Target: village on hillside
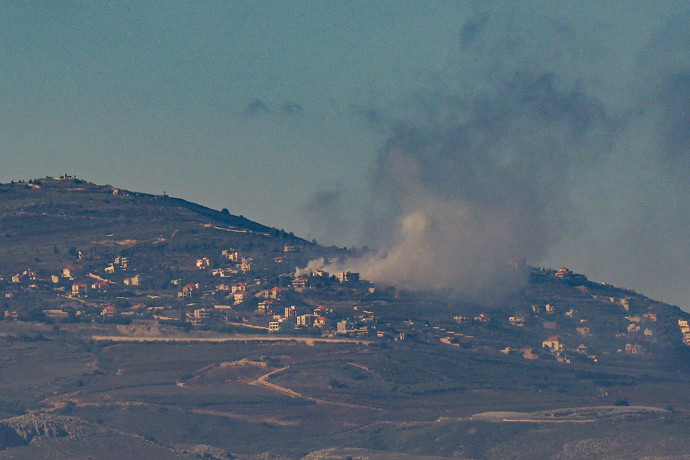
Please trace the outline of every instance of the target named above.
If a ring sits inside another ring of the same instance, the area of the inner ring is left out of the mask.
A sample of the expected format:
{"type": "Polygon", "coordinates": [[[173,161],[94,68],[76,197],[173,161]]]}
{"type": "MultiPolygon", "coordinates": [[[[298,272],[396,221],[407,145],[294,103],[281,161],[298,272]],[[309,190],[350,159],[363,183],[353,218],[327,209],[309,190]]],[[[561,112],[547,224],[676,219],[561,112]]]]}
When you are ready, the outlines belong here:
{"type": "MultiPolygon", "coordinates": [[[[87,260],[79,249],[74,250],[61,272],[41,275],[28,268],[0,278],[4,321],[38,321],[58,324],[67,322],[128,324],[135,323],[169,324],[183,331],[206,330],[219,332],[321,337],[358,337],[376,340],[403,340],[438,341],[443,345],[528,359],[554,359],[563,363],[599,363],[603,356],[648,356],[659,338],[658,313],[634,295],[619,297],[596,294],[583,275],[576,274],[566,268],[555,270],[532,269],[537,275],[574,288],[580,296],[613,312],[621,319],[610,331],[603,331],[587,309],[579,309],[570,302],[557,299],[507,314],[503,311],[481,311],[474,315],[458,314],[449,315],[437,323],[391,317],[390,310],[380,315],[381,307],[397,302],[398,294],[393,288],[380,288],[350,271],[329,273],[320,268],[295,271],[296,257],[304,248],[297,244],[284,244],[281,252],[269,261],[270,267],[261,266],[249,255],[231,247],[215,253],[199,253],[193,263],[164,271],[167,277],[155,276],[137,261],[136,251],[107,260],[87,260]],[[506,339],[526,329],[532,330],[529,340],[506,339]],[[41,309],[20,308],[28,299],[42,305],[41,309]],[[602,334],[610,339],[601,341],[602,334]]],[[[679,329],[678,341],[690,346],[690,327],[686,318],[675,318],[679,329]]],[[[123,247],[136,246],[136,240],[122,240],[123,247]]]]}
{"type": "Polygon", "coordinates": [[[379,341],[411,341],[522,360],[553,360],[565,364],[604,365],[621,361],[638,362],[674,358],[667,350],[690,346],[690,314],[628,290],[593,281],[564,267],[557,270],[527,266],[523,257],[512,257],[503,268],[526,282],[510,294],[469,301],[453,290],[443,293],[375,284],[348,270],[330,273],[322,267],[343,266],[357,251],[325,247],[231,214],[225,209],[219,212],[164,195],[139,194],[63,176],[2,185],[0,189],[5,195],[4,209],[12,226],[4,238],[19,245],[8,249],[0,274],[0,320],[31,321],[60,325],[65,323],[166,325],[184,334],[199,332],[222,334],[263,334],[275,337],[348,337],[379,341]],[[69,241],[61,241],[48,224],[61,226],[69,241]],[[317,258],[325,263],[307,270],[317,258]]]}

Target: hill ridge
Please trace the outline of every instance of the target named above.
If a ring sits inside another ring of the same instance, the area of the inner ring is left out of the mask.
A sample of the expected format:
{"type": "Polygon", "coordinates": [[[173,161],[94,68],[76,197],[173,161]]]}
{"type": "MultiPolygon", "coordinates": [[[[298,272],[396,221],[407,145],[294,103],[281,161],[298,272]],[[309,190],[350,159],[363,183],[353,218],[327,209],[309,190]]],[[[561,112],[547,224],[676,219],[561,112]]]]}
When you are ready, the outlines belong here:
{"type": "Polygon", "coordinates": [[[676,456],[690,426],[685,395],[690,378],[690,314],[637,293],[594,281],[565,269],[518,267],[529,278],[511,291],[478,299],[447,291],[413,291],[372,283],[353,272],[329,273],[308,264],[318,258],[337,266],[360,251],[321,246],[257,223],[252,230],[234,216],[177,198],[139,193],[70,178],[0,185],[0,361],[9,369],[0,380],[0,451],[17,458],[65,457],[82,459],[100,449],[116,458],[194,456],[251,458],[356,455],[398,459],[402,454],[471,458],[513,458],[518,451],[533,459],[537,443],[554,458],[564,452],[610,456],[644,452],[646,442],[620,433],[666,432],[669,420],[678,433],[663,451],[676,456]],[[592,407],[612,413],[616,427],[607,420],[564,424],[501,421],[495,424],[470,418],[486,412],[561,414],[592,407]],[[31,412],[36,417],[19,419],[18,432],[6,419],[31,412]],[[599,443],[601,436],[630,441],[626,444],[599,443]],[[665,407],[664,411],[638,411],[636,407],[665,407]],[[56,419],[51,416],[75,416],[91,425],[71,419],[56,419]]]}
{"type": "Polygon", "coordinates": [[[22,180],[15,182],[0,184],[0,192],[7,192],[17,187],[24,187],[28,189],[38,191],[45,187],[65,191],[89,191],[117,195],[131,196],[159,200],[164,204],[182,206],[202,216],[212,218],[241,228],[266,233],[274,229],[249,219],[243,216],[230,214],[226,208],[220,211],[181,198],[169,196],[165,193],[160,195],[134,191],[113,186],[109,184],[101,185],[86,180],[70,176],[66,178],[57,178],[48,177],[41,179],[31,179],[27,181],[22,180]]]}

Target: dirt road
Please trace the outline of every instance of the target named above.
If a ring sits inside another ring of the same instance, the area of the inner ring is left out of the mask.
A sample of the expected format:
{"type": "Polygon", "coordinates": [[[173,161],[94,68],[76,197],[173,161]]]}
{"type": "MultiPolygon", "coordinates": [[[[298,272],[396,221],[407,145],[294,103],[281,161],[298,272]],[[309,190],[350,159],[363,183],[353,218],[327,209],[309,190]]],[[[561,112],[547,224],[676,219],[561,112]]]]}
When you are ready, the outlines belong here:
{"type": "Polygon", "coordinates": [[[361,344],[365,345],[373,343],[373,341],[364,339],[342,338],[303,337],[289,336],[257,335],[224,336],[222,337],[200,337],[178,336],[129,336],[99,335],[91,335],[92,339],[98,341],[127,342],[210,342],[218,343],[223,342],[273,341],[292,341],[305,343],[311,345],[318,343],[340,343],[361,344]]]}

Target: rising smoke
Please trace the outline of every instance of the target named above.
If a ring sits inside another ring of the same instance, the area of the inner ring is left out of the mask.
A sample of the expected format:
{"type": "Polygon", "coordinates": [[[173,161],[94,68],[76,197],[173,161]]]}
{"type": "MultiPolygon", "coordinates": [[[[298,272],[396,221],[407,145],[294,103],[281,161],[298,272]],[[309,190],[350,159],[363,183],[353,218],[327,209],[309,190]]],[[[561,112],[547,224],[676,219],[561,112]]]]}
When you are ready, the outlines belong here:
{"type": "Polygon", "coordinates": [[[687,282],[686,260],[690,254],[689,196],[690,146],[690,42],[687,16],[664,25],[632,59],[607,68],[596,43],[603,37],[588,34],[552,17],[524,20],[517,13],[498,16],[481,12],[460,29],[457,60],[453,58],[436,88],[416,95],[405,112],[387,115],[392,136],[378,154],[372,185],[372,201],[367,207],[366,242],[380,250],[335,269],[359,271],[364,278],[414,289],[448,288],[462,292],[478,292],[504,281],[506,262],[512,256],[524,256],[533,266],[558,256],[579,264],[598,263],[613,278],[634,280],[641,276],[687,282]],[[640,267],[664,254],[663,267],[640,267]],[[542,29],[530,28],[537,21],[542,29]]]}
{"type": "Polygon", "coordinates": [[[444,118],[435,117],[422,124],[400,124],[379,157],[374,189],[377,211],[369,223],[370,235],[383,250],[363,259],[350,261],[347,266],[368,279],[416,289],[447,288],[473,292],[503,279],[502,274],[511,256],[523,256],[530,260],[539,260],[550,243],[557,240],[568,220],[566,210],[569,206],[566,188],[573,171],[595,164],[612,149],[610,141],[614,127],[598,101],[573,88],[561,89],[555,75],[518,75],[494,93],[467,100],[448,99],[449,103],[440,108],[444,118]]]}

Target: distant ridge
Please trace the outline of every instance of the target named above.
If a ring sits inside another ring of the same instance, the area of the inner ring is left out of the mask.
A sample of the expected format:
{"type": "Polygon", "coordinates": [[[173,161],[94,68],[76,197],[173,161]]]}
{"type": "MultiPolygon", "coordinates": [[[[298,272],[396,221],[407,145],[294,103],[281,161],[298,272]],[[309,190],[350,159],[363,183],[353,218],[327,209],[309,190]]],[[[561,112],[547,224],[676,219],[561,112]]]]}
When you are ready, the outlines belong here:
{"type": "Polygon", "coordinates": [[[90,259],[113,256],[118,246],[158,244],[165,242],[168,249],[164,265],[193,264],[194,248],[202,247],[234,234],[228,241],[229,248],[240,246],[247,248],[255,245],[259,247],[269,240],[276,240],[270,247],[289,243],[309,246],[313,244],[284,230],[270,227],[231,213],[226,208],[220,211],[179,198],[131,191],[110,185],[100,185],[84,180],[69,176],[60,178],[46,178],[0,184],[0,248],[4,254],[0,261],[0,273],[31,268],[39,272],[53,272],[65,266],[65,254],[73,251],[75,258],[79,252],[90,259]]]}
{"type": "Polygon", "coordinates": [[[168,206],[178,206],[186,209],[200,216],[212,219],[222,223],[260,233],[265,233],[281,231],[249,219],[241,215],[231,214],[226,208],[220,211],[180,198],[170,196],[166,194],[160,195],[132,191],[107,184],[101,185],[69,175],[65,175],[57,178],[49,177],[39,179],[21,180],[8,183],[0,184],[0,193],[15,190],[21,187],[32,190],[50,189],[60,191],[81,191],[147,198],[168,206]]]}

